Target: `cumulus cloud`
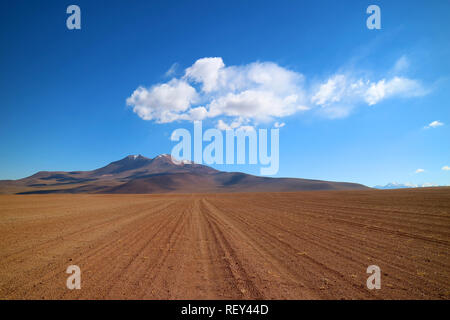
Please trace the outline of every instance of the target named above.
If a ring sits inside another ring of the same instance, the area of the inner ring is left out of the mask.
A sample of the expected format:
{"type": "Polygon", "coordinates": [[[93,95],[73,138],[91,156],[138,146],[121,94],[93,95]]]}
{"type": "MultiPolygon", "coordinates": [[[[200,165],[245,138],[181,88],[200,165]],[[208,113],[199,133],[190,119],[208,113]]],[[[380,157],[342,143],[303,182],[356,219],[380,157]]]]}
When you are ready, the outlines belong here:
{"type": "Polygon", "coordinates": [[[450,167],[448,166],[443,166],[441,169],[445,171],[450,171],[450,167]]]}
{"type": "Polygon", "coordinates": [[[127,100],[127,104],[134,106],[133,111],[138,114],[138,116],[145,120],[155,120],[160,123],[172,122],[176,120],[186,120],[190,119],[190,114],[194,110],[190,109],[191,105],[197,101],[198,95],[195,89],[189,84],[182,80],[173,79],[167,83],[154,86],[148,89],[141,87],[137,88],[127,100]]]}
{"type": "Polygon", "coordinates": [[[275,122],[274,125],[275,128],[280,128],[285,126],[285,123],[284,122],[280,123],[279,122],[275,122]]]}
{"type": "Polygon", "coordinates": [[[434,128],[441,126],[442,126],[445,124],[439,121],[434,121],[429,124],[430,125],[425,126],[425,129],[434,128]]]}
{"type": "Polygon", "coordinates": [[[203,58],[198,60],[190,67],[186,69],[185,74],[185,78],[191,79],[196,82],[202,84],[202,90],[205,92],[210,92],[216,89],[218,85],[219,76],[222,72],[221,71],[225,66],[223,62],[222,58],[215,57],[213,58],[203,58]]]}
{"type": "Polygon", "coordinates": [[[426,170],[420,168],[416,170],[415,173],[418,174],[416,173],[421,173],[425,171],[426,170]]]}
{"type": "MultiPolygon", "coordinates": [[[[355,77],[348,73],[336,74],[316,83],[307,83],[303,74],[280,66],[272,62],[254,62],[246,65],[226,66],[221,57],[208,57],[197,60],[192,66],[185,69],[184,75],[164,83],[157,84],[147,88],[139,86],[127,100],[127,104],[133,107],[133,111],[144,120],[153,120],[159,123],[164,123],[182,120],[192,121],[213,118],[217,120],[216,127],[222,129],[245,126],[252,127],[257,124],[275,121],[280,124],[279,119],[315,108],[325,115],[332,118],[347,116],[352,109],[360,105],[373,105],[392,97],[415,97],[426,93],[419,81],[397,76],[375,80],[361,77],[355,77]]],[[[394,69],[402,69],[407,61],[399,58],[394,69]]],[[[174,75],[176,64],[169,69],[166,75],[174,75]]]]}

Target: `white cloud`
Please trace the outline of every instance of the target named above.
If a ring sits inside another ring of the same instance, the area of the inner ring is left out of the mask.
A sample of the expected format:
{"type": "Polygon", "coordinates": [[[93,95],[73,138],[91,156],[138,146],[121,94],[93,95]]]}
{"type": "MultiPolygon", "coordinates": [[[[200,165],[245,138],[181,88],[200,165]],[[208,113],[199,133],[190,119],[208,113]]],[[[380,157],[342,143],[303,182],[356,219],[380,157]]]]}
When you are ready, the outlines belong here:
{"type": "Polygon", "coordinates": [[[425,91],[421,85],[418,81],[406,78],[400,77],[395,77],[387,81],[384,78],[376,83],[371,83],[369,89],[366,91],[365,100],[369,105],[375,104],[382,100],[393,96],[408,97],[413,97],[425,95],[425,91]]]}
{"type": "Polygon", "coordinates": [[[193,108],[189,110],[189,120],[195,121],[196,120],[202,120],[206,118],[208,113],[207,109],[204,107],[203,106],[199,107],[193,108]]]}
{"type": "Polygon", "coordinates": [[[219,119],[216,126],[218,130],[230,130],[237,129],[235,130],[253,131],[254,129],[254,127],[249,125],[243,125],[241,120],[239,120],[235,121],[230,124],[225,123],[223,120],[219,119]]]}
{"type": "Polygon", "coordinates": [[[342,117],[347,116],[352,109],[361,104],[374,105],[388,98],[395,97],[416,97],[426,94],[426,92],[418,81],[402,77],[394,77],[388,80],[382,79],[376,82],[362,78],[355,78],[349,75],[341,74],[337,74],[329,78],[318,87],[312,97],[311,102],[321,107],[323,112],[327,113],[331,117],[342,117]]]}
{"type": "Polygon", "coordinates": [[[165,74],[166,77],[170,77],[175,74],[178,68],[179,64],[177,63],[173,63],[170,68],[169,68],[165,74]]]}
{"type": "Polygon", "coordinates": [[[410,65],[409,59],[405,56],[404,55],[400,57],[396,62],[393,69],[394,73],[399,73],[404,71],[408,69],[410,65]]]}
{"type": "Polygon", "coordinates": [[[186,82],[182,80],[173,79],[167,83],[157,85],[147,89],[143,87],[138,87],[127,100],[127,104],[133,106],[133,111],[139,115],[143,120],[155,120],[160,123],[166,123],[181,119],[188,119],[188,114],[186,113],[192,104],[195,103],[198,97],[195,89],[186,82]]]}
{"type": "Polygon", "coordinates": [[[450,171],[450,167],[448,166],[443,166],[441,169],[445,171],[450,171]]]}
{"type": "MultiPolygon", "coordinates": [[[[197,60],[193,65],[185,69],[184,75],[180,78],[175,78],[165,83],[155,85],[149,88],[139,87],[127,100],[127,104],[133,107],[133,111],[145,120],[153,120],[159,123],[164,123],[182,120],[192,121],[213,118],[218,119],[217,128],[240,124],[237,126],[252,126],[265,122],[277,121],[288,116],[315,108],[328,117],[332,118],[348,116],[352,109],[360,105],[374,105],[383,100],[393,97],[413,97],[427,94],[418,80],[398,76],[374,81],[363,77],[355,77],[349,73],[335,74],[320,82],[313,84],[307,84],[304,76],[300,73],[280,66],[272,62],[258,62],[237,66],[226,66],[221,57],[210,57],[197,60]],[[231,122],[228,126],[225,122],[231,122]]],[[[405,59],[400,58],[394,69],[406,64],[405,59]]],[[[175,73],[176,65],[175,63],[165,75],[171,75],[175,73]]]]}
{"type": "Polygon", "coordinates": [[[237,121],[233,122],[230,124],[225,123],[223,120],[219,119],[216,127],[220,130],[231,130],[236,128],[240,126],[241,124],[241,122],[237,121]]]}
{"type": "Polygon", "coordinates": [[[297,111],[302,107],[296,105],[297,97],[288,96],[284,97],[278,95],[272,91],[246,90],[239,93],[229,93],[226,95],[213,100],[210,104],[210,115],[216,117],[214,116],[224,115],[234,117],[242,117],[255,120],[259,122],[266,122],[276,117],[283,117],[294,114],[297,111]]]}
{"type": "Polygon", "coordinates": [[[434,128],[441,126],[442,126],[445,124],[439,121],[434,121],[432,122],[428,125],[424,127],[425,129],[434,128]]]}
{"type": "Polygon", "coordinates": [[[284,121],[283,123],[275,122],[274,125],[275,128],[280,128],[285,126],[285,125],[284,121]]]}
{"type": "Polygon", "coordinates": [[[421,173],[425,171],[424,169],[420,169],[420,168],[415,171],[416,175],[417,173],[421,173]]]}
{"type": "Polygon", "coordinates": [[[186,69],[185,74],[185,78],[191,79],[203,85],[202,90],[206,92],[209,92],[217,88],[219,76],[219,71],[225,67],[221,57],[215,57],[213,58],[205,58],[199,59],[190,67],[186,69]]]}
{"type": "Polygon", "coordinates": [[[342,99],[345,90],[346,84],[346,79],[344,75],[336,75],[331,78],[330,77],[326,83],[321,84],[315,95],[310,99],[313,103],[324,106],[331,103],[338,102],[342,99]]]}

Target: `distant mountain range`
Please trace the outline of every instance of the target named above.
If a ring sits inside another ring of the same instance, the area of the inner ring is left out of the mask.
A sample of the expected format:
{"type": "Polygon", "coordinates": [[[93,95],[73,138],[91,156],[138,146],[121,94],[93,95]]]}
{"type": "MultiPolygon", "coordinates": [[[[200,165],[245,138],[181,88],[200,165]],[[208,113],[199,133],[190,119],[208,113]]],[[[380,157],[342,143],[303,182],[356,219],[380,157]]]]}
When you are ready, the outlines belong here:
{"type": "Polygon", "coordinates": [[[377,189],[394,189],[411,188],[430,187],[434,187],[439,186],[434,184],[429,183],[419,184],[419,185],[408,183],[404,184],[393,182],[392,182],[382,186],[378,185],[373,187],[377,189]]]}
{"type": "Polygon", "coordinates": [[[141,194],[154,193],[193,193],[248,192],[275,192],[313,190],[360,190],[369,188],[361,184],[341,182],[336,182],[291,178],[279,178],[261,177],[238,172],[222,172],[207,166],[184,161],[174,161],[170,155],[164,154],[151,159],[138,155],[130,155],[118,161],[113,162],[104,167],[90,171],[73,171],[69,172],[55,171],[41,171],[29,177],[17,180],[6,180],[0,181],[0,193],[31,194],[70,193],[110,193],[114,194],[131,193],[141,194]]]}

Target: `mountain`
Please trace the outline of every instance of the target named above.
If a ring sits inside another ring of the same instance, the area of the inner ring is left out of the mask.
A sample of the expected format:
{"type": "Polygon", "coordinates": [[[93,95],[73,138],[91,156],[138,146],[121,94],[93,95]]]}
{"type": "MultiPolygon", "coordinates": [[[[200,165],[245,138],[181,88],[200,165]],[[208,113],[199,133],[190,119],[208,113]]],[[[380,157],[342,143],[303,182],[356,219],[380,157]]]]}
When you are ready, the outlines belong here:
{"type": "Polygon", "coordinates": [[[410,188],[414,188],[418,186],[411,184],[408,183],[404,184],[403,184],[395,182],[391,182],[383,186],[380,185],[374,186],[374,188],[379,189],[393,189],[410,188]]]}
{"type": "Polygon", "coordinates": [[[261,177],[238,172],[222,172],[207,166],[185,161],[175,161],[170,155],[164,154],[151,159],[138,155],[131,155],[100,168],[90,171],[72,171],[68,172],[56,171],[41,171],[29,177],[17,180],[8,180],[0,181],[0,193],[33,194],[62,193],[111,193],[115,194],[128,193],[197,193],[202,192],[209,193],[232,192],[275,192],[313,190],[350,190],[369,189],[365,185],[353,183],[337,182],[291,178],[279,178],[261,177]]]}
{"type": "Polygon", "coordinates": [[[431,183],[426,183],[417,185],[415,184],[407,183],[403,184],[395,182],[391,182],[383,186],[380,185],[374,186],[374,188],[379,189],[394,189],[413,188],[430,187],[434,187],[438,186],[438,185],[431,183]]]}

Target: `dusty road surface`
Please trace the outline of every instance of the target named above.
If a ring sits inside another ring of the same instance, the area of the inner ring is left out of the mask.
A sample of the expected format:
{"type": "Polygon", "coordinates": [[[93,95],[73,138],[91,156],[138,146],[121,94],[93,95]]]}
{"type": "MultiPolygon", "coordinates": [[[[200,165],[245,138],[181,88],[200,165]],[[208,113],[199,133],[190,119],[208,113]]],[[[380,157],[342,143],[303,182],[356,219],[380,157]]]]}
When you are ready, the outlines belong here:
{"type": "Polygon", "coordinates": [[[450,187],[387,191],[344,191],[277,193],[165,195],[50,195],[0,196],[0,299],[305,299],[450,299],[450,187]],[[70,265],[78,265],[81,269],[81,290],[67,290],[65,269],[70,265]],[[381,269],[381,289],[369,291],[366,286],[368,265],[378,265],[381,269]]]}

